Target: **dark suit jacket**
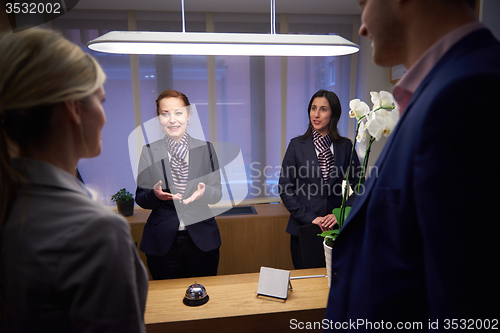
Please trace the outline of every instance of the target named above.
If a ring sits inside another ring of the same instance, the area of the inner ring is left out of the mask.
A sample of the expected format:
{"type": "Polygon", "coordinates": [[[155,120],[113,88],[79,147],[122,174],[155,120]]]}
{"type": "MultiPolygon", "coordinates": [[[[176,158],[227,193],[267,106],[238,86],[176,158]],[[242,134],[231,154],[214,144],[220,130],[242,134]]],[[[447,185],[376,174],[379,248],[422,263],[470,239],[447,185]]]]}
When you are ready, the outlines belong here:
{"type": "MultiPolygon", "coordinates": [[[[298,237],[298,226],[309,224],[317,217],[330,214],[334,208],[340,207],[342,199],[342,182],[347,173],[352,148],[352,144],[348,139],[341,143],[333,142],[334,156],[334,168],[328,184],[324,186],[312,136],[305,139],[298,137],[291,140],[284,157],[279,183],[280,196],[285,206],[291,213],[286,232],[298,237]]],[[[361,169],[359,160],[354,150],[353,165],[349,174],[350,184],[358,184],[361,169]]]]}
{"type": "Polygon", "coordinates": [[[173,183],[165,140],[159,140],[143,147],[139,164],[136,197],[137,204],[143,208],[152,210],[145,226],[141,242],[140,248],[144,253],[159,256],[166,254],[169,250],[175,238],[179,225],[179,217],[184,221],[187,230],[196,245],[203,251],[209,251],[220,247],[221,241],[218,227],[208,204],[214,204],[221,200],[222,193],[218,161],[212,144],[189,137],[190,148],[189,153],[189,173],[187,186],[183,198],[188,199],[197,188],[198,184],[202,182],[206,185],[203,197],[187,205],[174,200],[162,201],[155,196],[153,187],[161,179],[163,190],[174,194],[178,193],[173,183]]]}
{"type": "Polygon", "coordinates": [[[366,193],[356,199],[349,217],[333,247],[332,281],[326,317],[336,323],[360,319],[371,321],[400,322],[413,321],[422,322],[424,330],[428,328],[428,321],[439,319],[439,328],[443,330],[446,319],[498,318],[499,275],[496,258],[499,252],[497,228],[499,175],[491,173],[498,135],[487,124],[498,117],[498,98],[500,90],[500,44],[488,30],[482,29],[463,38],[444,55],[418,88],[378,160],[378,177],[371,177],[366,182],[366,193]]]}

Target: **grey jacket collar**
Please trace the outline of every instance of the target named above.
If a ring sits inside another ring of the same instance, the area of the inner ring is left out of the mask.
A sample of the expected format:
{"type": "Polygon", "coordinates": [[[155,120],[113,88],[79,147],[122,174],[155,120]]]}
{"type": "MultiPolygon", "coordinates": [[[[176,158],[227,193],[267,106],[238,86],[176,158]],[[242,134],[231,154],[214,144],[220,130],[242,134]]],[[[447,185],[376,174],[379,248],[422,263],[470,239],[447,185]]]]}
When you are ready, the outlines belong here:
{"type": "Polygon", "coordinates": [[[24,176],[29,184],[40,186],[57,188],[63,190],[71,191],[79,193],[89,197],[91,195],[82,182],[72,175],[58,167],[49,163],[38,160],[26,158],[15,158],[12,162],[14,168],[24,176]]]}

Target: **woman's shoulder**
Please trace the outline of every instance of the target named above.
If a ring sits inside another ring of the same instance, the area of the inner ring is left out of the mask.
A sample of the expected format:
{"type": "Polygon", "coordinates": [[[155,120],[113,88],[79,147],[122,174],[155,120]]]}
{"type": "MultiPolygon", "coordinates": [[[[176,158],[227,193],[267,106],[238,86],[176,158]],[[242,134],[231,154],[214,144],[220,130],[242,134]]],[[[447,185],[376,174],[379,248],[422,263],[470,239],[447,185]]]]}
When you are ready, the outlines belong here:
{"type": "Polygon", "coordinates": [[[190,148],[194,148],[202,146],[204,147],[208,145],[212,146],[212,143],[208,141],[203,140],[195,138],[191,136],[189,136],[189,138],[190,148]]]}
{"type": "Polygon", "coordinates": [[[335,142],[336,143],[350,147],[352,147],[353,143],[352,142],[349,138],[340,136],[335,142]]]}
{"type": "Polygon", "coordinates": [[[290,145],[292,144],[296,144],[300,142],[306,142],[307,140],[311,140],[312,142],[312,136],[300,135],[295,137],[290,140],[290,145]]]}
{"type": "Polygon", "coordinates": [[[102,205],[96,202],[91,202],[83,203],[83,201],[79,209],[76,209],[78,214],[79,214],[72,227],[73,231],[72,235],[77,238],[85,237],[89,239],[92,238],[91,244],[115,242],[116,238],[122,238],[124,242],[130,238],[130,227],[126,219],[111,208],[102,205]]]}
{"type": "Polygon", "coordinates": [[[20,191],[12,213],[18,216],[22,214],[26,216],[22,222],[16,223],[12,230],[24,226],[27,234],[35,235],[45,235],[50,238],[55,247],[70,246],[78,239],[83,237],[93,244],[99,243],[117,235],[124,237],[130,233],[130,227],[126,219],[109,208],[93,200],[89,197],[79,192],[63,190],[52,188],[43,189],[35,188],[28,192],[20,191]],[[27,196],[29,207],[25,207],[27,196]]]}
{"type": "Polygon", "coordinates": [[[128,227],[128,223],[125,218],[114,211],[112,207],[106,206],[87,195],[74,191],[66,191],[54,189],[53,191],[47,192],[41,192],[31,193],[35,202],[33,204],[45,206],[47,208],[38,208],[39,212],[48,218],[51,214],[56,219],[60,219],[62,224],[71,225],[74,229],[86,228],[91,224],[96,224],[103,228],[106,225],[118,228],[128,227]],[[72,223],[67,223],[68,219],[72,223]]]}
{"type": "Polygon", "coordinates": [[[165,143],[164,139],[160,139],[158,140],[144,145],[143,148],[150,147],[155,148],[160,147],[165,145],[165,143]]]}
{"type": "Polygon", "coordinates": [[[96,202],[91,199],[83,198],[78,206],[74,208],[79,212],[75,215],[79,216],[82,226],[86,224],[96,223],[102,225],[106,224],[108,228],[109,227],[114,228],[112,227],[121,228],[124,226],[128,226],[128,222],[124,217],[117,213],[110,207],[105,206],[100,203],[96,202]]]}

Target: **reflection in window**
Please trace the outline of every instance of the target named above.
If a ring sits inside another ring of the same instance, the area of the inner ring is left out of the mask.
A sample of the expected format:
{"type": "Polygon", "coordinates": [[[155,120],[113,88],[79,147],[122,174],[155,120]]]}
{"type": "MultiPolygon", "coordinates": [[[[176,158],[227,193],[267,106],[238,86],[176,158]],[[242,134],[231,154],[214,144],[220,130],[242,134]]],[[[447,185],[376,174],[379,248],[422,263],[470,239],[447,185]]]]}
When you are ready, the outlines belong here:
{"type": "MultiPolygon", "coordinates": [[[[248,191],[248,199],[265,198],[270,201],[278,200],[277,185],[282,157],[282,134],[285,134],[285,147],[293,137],[303,134],[308,126],[307,106],[311,96],[319,89],[333,90],[339,97],[344,111],[338,126],[342,136],[348,136],[348,106],[350,95],[350,80],[351,56],[329,57],[259,57],[237,56],[190,56],[138,55],[139,73],[140,118],[143,123],[155,116],[156,112],[155,100],[160,92],[166,89],[174,89],[185,93],[197,109],[200,123],[206,138],[216,142],[228,142],[236,144],[240,147],[245,166],[248,191]],[[286,91],[286,120],[282,123],[282,91],[286,91]],[[209,87],[214,86],[215,110],[210,110],[209,87]],[[215,82],[209,82],[209,64],[215,65],[215,82]]],[[[123,187],[134,193],[136,186],[130,162],[127,140],[128,136],[134,129],[134,119],[131,62],[129,55],[118,55],[99,53],[89,50],[85,43],[108,31],[128,29],[127,14],[123,12],[88,12],[75,10],[53,21],[53,29],[62,31],[65,36],[96,57],[107,75],[105,108],[107,119],[103,132],[103,152],[98,158],[80,161],[79,167],[83,180],[102,202],[111,206],[110,196],[123,187]]],[[[338,34],[352,40],[352,17],[325,15],[288,15],[288,33],[317,34],[338,34]]],[[[268,14],[243,14],[213,13],[215,32],[238,32],[269,33],[268,14]]],[[[180,14],[172,12],[137,12],[135,16],[138,30],[149,31],[181,31],[180,14]]],[[[186,31],[205,31],[206,15],[202,13],[186,13],[186,31]]],[[[277,26],[279,34],[279,17],[277,26]]]]}

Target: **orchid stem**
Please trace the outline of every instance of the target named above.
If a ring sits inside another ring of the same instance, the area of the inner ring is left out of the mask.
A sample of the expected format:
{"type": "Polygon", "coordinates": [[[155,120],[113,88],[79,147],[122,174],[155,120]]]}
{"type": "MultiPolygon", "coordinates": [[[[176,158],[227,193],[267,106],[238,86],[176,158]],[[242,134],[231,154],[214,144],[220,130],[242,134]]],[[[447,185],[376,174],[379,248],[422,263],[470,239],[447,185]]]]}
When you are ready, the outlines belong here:
{"type": "MultiPolygon", "coordinates": [[[[381,109],[390,110],[396,109],[395,108],[395,106],[390,106],[392,107],[380,107],[372,111],[375,112],[381,109]]],[[[362,119],[361,117],[360,119],[362,119]]]]}
{"type": "Polygon", "coordinates": [[[357,189],[358,189],[358,191],[361,186],[361,182],[366,172],[367,165],[372,144],[375,140],[376,139],[372,137],[370,140],[369,144],[366,151],[363,162],[362,169],[357,189]]]}
{"type": "Polygon", "coordinates": [[[349,178],[350,170],[352,166],[353,156],[354,151],[357,140],[356,139],[358,133],[360,120],[358,121],[356,126],[356,130],[354,138],[354,142],[351,150],[351,154],[347,173],[346,178],[346,184],[344,190],[344,192],[342,198],[340,217],[340,221],[337,221],[339,226],[339,230],[341,228],[344,222],[345,218],[345,205],[348,192],[349,184],[349,178]]]}

